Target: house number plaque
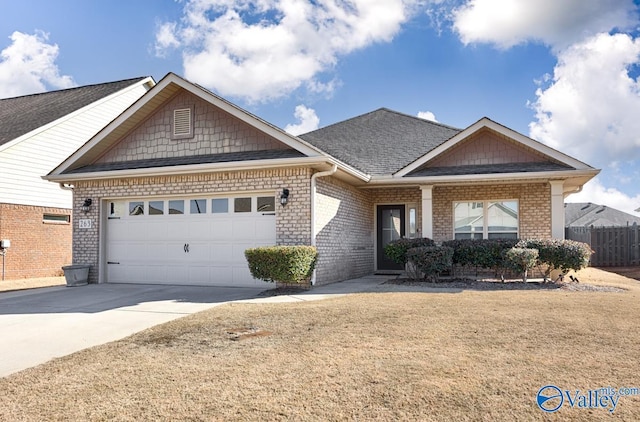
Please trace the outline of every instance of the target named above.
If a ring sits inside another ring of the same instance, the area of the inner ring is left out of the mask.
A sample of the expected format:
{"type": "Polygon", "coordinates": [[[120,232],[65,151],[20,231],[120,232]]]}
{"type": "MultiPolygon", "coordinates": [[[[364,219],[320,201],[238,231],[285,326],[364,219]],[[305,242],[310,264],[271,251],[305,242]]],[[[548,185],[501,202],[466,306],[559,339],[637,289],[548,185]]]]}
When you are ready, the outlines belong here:
{"type": "Polygon", "coordinates": [[[79,219],[78,222],[78,228],[81,229],[91,229],[92,227],[92,220],[90,219],[79,219]]]}

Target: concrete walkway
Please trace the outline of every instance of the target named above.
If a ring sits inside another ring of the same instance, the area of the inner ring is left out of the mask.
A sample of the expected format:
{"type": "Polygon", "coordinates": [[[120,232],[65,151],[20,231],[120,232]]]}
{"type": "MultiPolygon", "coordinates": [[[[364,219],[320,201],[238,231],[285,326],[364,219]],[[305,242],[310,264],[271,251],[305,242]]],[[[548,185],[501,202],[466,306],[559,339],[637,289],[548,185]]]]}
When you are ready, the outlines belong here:
{"type": "Polygon", "coordinates": [[[152,285],[105,284],[76,287],[55,287],[0,293],[0,378],[19,371],[80,350],[120,339],[153,326],[229,302],[260,303],[273,303],[317,300],[359,292],[375,291],[389,276],[370,276],[315,288],[299,294],[284,296],[257,297],[263,288],[239,288],[152,285]]]}

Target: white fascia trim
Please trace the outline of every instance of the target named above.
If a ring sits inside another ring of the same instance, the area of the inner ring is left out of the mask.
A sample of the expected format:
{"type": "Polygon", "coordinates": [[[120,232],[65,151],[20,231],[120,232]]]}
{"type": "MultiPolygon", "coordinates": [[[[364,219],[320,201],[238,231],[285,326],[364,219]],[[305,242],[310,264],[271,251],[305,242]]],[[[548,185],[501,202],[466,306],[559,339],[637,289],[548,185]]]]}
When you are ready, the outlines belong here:
{"type": "Polygon", "coordinates": [[[386,185],[417,185],[443,183],[460,183],[469,182],[473,183],[484,182],[491,182],[518,181],[534,179],[555,179],[560,180],[578,177],[594,177],[601,171],[596,169],[588,170],[574,170],[543,172],[517,173],[508,173],[469,175],[451,175],[445,176],[411,177],[375,176],[371,178],[369,185],[373,186],[386,185]]]}
{"type": "Polygon", "coordinates": [[[61,183],[70,183],[75,181],[108,179],[134,177],[147,177],[192,174],[214,172],[256,170],[274,168],[309,166],[329,166],[337,165],[340,170],[366,182],[370,180],[368,176],[330,158],[324,157],[303,157],[301,158],[255,160],[249,161],[195,164],[189,165],[159,167],[95,172],[50,175],[42,176],[44,180],[61,183]]]}
{"type": "Polygon", "coordinates": [[[481,129],[486,128],[490,129],[514,140],[538,152],[576,169],[581,170],[592,169],[589,165],[565,154],[542,143],[534,140],[485,117],[475,123],[412,163],[395,173],[394,176],[402,177],[422,166],[424,164],[438,156],[481,129]]]}
{"type": "Polygon", "coordinates": [[[155,82],[152,77],[147,77],[142,80],[100,99],[93,102],[71,113],[65,115],[45,125],[39,127],[11,141],[0,146],[0,152],[9,148],[19,143],[60,124],[112,99],[140,86],[148,83],[152,87],[154,86],[155,82]]]}

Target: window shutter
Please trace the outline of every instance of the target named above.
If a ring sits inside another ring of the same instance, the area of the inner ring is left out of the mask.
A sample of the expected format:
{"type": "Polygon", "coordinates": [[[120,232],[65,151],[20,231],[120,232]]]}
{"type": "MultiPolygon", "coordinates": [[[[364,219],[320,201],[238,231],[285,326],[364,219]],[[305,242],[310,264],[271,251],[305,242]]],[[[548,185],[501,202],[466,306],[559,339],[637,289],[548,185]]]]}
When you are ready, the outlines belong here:
{"type": "Polygon", "coordinates": [[[178,136],[191,135],[191,108],[181,109],[174,110],[173,135],[178,136]]]}

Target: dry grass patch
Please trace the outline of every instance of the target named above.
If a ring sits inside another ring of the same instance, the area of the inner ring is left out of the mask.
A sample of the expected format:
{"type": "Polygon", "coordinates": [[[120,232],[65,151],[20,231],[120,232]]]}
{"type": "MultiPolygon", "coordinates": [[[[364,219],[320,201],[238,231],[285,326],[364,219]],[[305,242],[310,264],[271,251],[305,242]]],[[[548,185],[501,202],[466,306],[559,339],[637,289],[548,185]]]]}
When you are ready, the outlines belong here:
{"type": "MultiPolygon", "coordinates": [[[[638,366],[640,343],[640,285],[636,281],[594,270],[580,275],[581,282],[625,287],[622,293],[555,290],[430,292],[377,293],[353,295],[322,301],[281,304],[229,304],[158,326],[123,340],[83,351],[0,380],[0,420],[434,420],[538,420],[546,418],[534,403],[538,388],[551,383],[567,389],[593,389],[603,387],[640,387],[638,366]],[[234,336],[245,336],[242,341],[234,341],[234,336]]],[[[607,411],[564,408],[548,418],[565,420],[612,419],[607,411]]],[[[621,398],[613,418],[640,420],[640,396],[621,398]]]]}
{"type": "Polygon", "coordinates": [[[29,289],[47,287],[66,285],[65,277],[44,277],[42,278],[32,278],[8,280],[0,280],[0,292],[29,289]]]}

